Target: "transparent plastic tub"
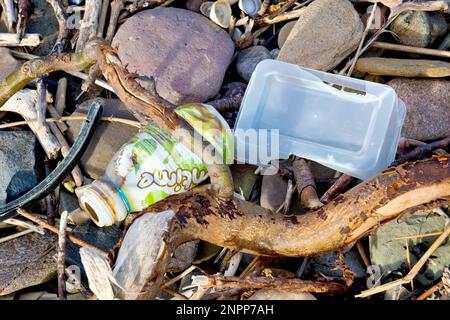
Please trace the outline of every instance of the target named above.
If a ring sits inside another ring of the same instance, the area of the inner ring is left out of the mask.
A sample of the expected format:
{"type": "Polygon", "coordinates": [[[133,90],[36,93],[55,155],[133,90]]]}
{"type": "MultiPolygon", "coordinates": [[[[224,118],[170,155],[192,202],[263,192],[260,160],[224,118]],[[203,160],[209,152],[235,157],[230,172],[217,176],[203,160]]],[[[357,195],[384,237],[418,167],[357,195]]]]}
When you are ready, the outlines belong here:
{"type": "Polygon", "coordinates": [[[249,137],[248,131],[264,129],[279,129],[279,153],[276,158],[283,159],[293,155],[312,160],[339,171],[364,180],[376,175],[394,160],[399,139],[406,112],[405,106],[390,86],[314,70],[275,60],[265,60],[259,63],[251,78],[242,103],[235,128],[235,155],[237,161],[265,166],[275,158],[255,156],[250,153],[270,154],[269,150],[274,140],[259,137],[258,141],[249,137]]]}

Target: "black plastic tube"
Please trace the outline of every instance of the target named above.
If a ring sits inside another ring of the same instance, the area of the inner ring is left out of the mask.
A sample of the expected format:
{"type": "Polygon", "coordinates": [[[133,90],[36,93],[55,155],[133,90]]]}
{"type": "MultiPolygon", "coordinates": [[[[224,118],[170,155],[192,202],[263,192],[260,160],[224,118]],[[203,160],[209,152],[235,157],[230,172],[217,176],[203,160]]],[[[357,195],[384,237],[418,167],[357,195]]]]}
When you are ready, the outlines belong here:
{"type": "Polygon", "coordinates": [[[54,171],[50,173],[47,177],[31,190],[22,196],[0,207],[0,222],[15,216],[17,215],[16,209],[27,206],[43,198],[52,192],[58,185],[62,183],[65,178],[73,169],[83,154],[88,145],[98,123],[100,119],[102,111],[102,107],[99,101],[94,101],[90,107],[87,118],[82,127],[78,138],[67,155],[54,171]]]}

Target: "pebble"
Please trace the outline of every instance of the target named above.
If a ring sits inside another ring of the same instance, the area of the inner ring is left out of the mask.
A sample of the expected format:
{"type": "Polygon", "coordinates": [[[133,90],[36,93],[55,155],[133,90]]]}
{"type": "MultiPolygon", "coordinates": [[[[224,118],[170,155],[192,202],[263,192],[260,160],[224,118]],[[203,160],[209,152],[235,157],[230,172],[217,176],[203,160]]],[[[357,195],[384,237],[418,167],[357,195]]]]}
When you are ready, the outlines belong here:
{"type": "Polygon", "coordinates": [[[194,102],[204,102],[213,98],[221,88],[225,73],[231,61],[234,51],[234,44],[227,32],[200,14],[187,10],[175,8],[157,8],[139,12],[128,19],[118,30],[113,41],[113,47],[118,47],[118,54],[130,73],[135,73],[142,76],[153,76],[156,82],[156,89],[159,95],[176,105],[194,102]]]}
{"type": "MultiPolygon", "coordinates": [[[[429,212],[424,213],[417,213],[407,217],[400,222],[396,220],[382,225],[378,228],[374,234],[369,237],[370,253],[370,257],[372,264],[377,265],[381,268],[380,272],[386,275],[396,271],[401,271],[405,276],[409,269],[407,259],[405,247],[405,240],[392,240],[395,238],[435,232],[441,232],[445,229],[446,223],[446,218],[429,212]]],[[[438,248],[434,251],[432,259],[429,259],[424,268],[415,278],[418,282],[427,287],[442,276],[442,272],[446,266],[450,265],[450,242],[446,241],[438,248]]],[[[413,266],[429,246],[435,241],[436,237],[423,237],[409,240],[411,263],[413,266]]]]}
{"type": "Polygon", "coordinates": [[[13,71],[21,65],[19,61],[14,58],[10,53],[9,49],[4,47],[0,47],[0,82],[4,82],[2,81],[13,71]]]}
{"type": "Polygon", "coordinates": [[[29,191],[38,183],[38,179],[36,169],[37,164],[35,157],[36,138],[32,132],[26,131],[0,131],[0,205],[7,203],[19,197],[29,191]]]}
{"type": "Polygon", "coordinates": [[[256,67],[258,63],[266,59],[272,59],[272,56],[269,50],[263,46],[255,46],[242,50],[238,55],[236,59],[236,68],[239,75],[247,82],[249,82],[250,78],[256,67]]]}
{"type": "Polygon", "coordinates": [[[387,83],[393,87],[400,98],[405,102],[407,110],[406,118],[402,130],[403,137],[419,140],[432,140],[446,137],[450,135],[450,81],[443,79],[420,79],[396,78],[387,83]]]}
{"type": "Polygon", "coordinates": [[[412,11],[408,11],[399,15],[390,25],[390,30],[394,32],[399,43],[417,47],[429,47],[437,39],[446,33],[447,29],[447,24],[443,14],[436,12],[412,11]]]}
{"type": "Polygon", "coordinates": [[[326,71],[333,69],[357,48],[363,34],[364,26],[357,11],[354,8],[351,2],[347,0],[316,0],[306,7],[301,17],[294,26],[289,36],[281,49],[278,60],[295,64],[314,69],[326,71]]]}
{"type": "Polygon", "coordinates": [[[280,175],[277,174],[273,175],[264,175],[262,181],[261,192],[260,203],[263,208],[269,209],[273,211],[277,211],[284,202],[286,197],[287,187],[288,183],[280,175]]]}
{"type": "Polygon", "coordinates": [[[6,295],[20,290],[29,287],[41,284],[50,280],[55,276],[56,270],[56,264],[54,258],[56,251],[55,243],[57,243],[57,237],[48,233],[43,235],[36,233],[31,233],[0,244],[0,296],[6,295]]]}

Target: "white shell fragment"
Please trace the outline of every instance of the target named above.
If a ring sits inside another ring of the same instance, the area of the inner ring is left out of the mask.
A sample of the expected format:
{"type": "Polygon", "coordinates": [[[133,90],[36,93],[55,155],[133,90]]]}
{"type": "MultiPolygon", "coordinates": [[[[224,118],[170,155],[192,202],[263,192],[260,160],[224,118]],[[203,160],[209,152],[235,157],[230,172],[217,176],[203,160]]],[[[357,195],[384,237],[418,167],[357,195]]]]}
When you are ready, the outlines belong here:
{"type": "Polygon", "coordinates": [[[205,2],[200,6],[200,10],[203,15],[207,16],[214,22],[220,26],[224,28],[228,28],[229,27],[232,15],[230,4],[227,0],[219,0],[215,2],[205,2]]]}
{"type": "Polygon", "coordinates": [[[238,5],[240,9],[248,15],[252,17],[256,16],[260,7],[261,7],[262,2],[259,0],[239,0],[239,4],[238,5]]]}

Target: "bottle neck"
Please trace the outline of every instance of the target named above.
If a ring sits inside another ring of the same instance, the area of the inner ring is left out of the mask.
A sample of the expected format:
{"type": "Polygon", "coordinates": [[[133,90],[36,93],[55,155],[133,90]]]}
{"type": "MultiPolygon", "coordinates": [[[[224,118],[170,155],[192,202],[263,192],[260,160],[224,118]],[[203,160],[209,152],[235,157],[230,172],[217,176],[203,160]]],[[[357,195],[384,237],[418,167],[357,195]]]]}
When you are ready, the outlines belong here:
{"type": "Polygon", "coordinates": [[[78,188],[75,191],[79,201],[80,207],[88,213],[92,221],[101,227],[110,226],[117,222],[123,221],[128,213],[127,208],[117,189],[115,188],[113,184],[102,179],[99,179],[86,186],[78,188]]]}

